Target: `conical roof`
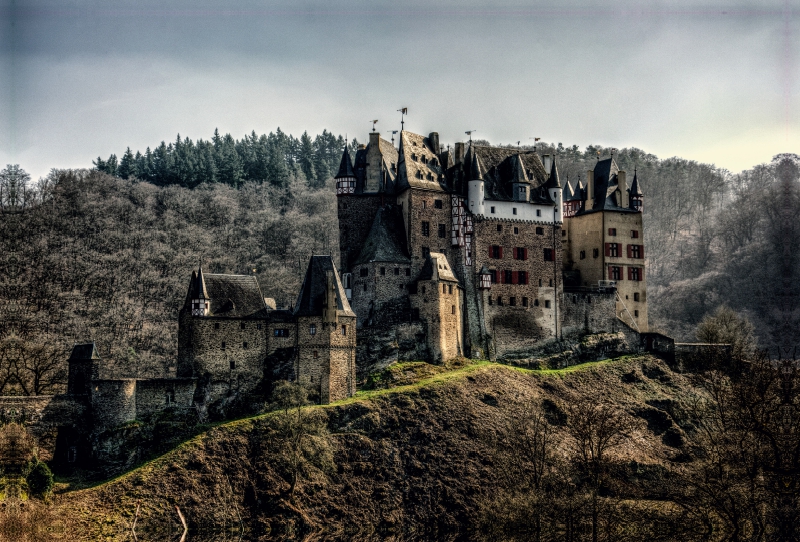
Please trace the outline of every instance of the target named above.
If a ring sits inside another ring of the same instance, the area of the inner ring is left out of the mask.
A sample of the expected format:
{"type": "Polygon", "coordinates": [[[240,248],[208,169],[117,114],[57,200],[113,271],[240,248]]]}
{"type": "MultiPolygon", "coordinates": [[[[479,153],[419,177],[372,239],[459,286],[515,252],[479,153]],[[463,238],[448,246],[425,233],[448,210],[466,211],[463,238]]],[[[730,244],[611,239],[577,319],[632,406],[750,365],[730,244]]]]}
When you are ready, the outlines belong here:
{"type": "Polygon", "coordinates": [[[101,359],[98,353],[94,342],[90,343],[76,344],[73,347],[69,360],[97,360],[101,359]]]}
{"type": "Polygon", "coordinates": [[[354,169],[347,146],[345,145],[342,156],[338,172],[335,176],[336,179],[343,178],[355,177],[354,169]]]}
{"type": "Polygon", "coordinates": [[[638,180],[636,169],[634,175],[634,176],[629,192],[631,196],[639,196],[639,197],[643,196],[638,180]]]}
{"type": "Polygon", "coordinates": [[[294,311],[294,316],[322,316],[327,292],[327,273],[331,272],[334,279],[336,292],[336,309],[338,314],[344,316],[355,316],[347,300],[346,295],[337,270],[331,256],[327,255],[313,255],[310,259],[306,274],[298,296],[294,311]]]}
{"type": "Polygon", "coordinates": [[[555,156],[553,156],[551,167],[550,175],[548,180],[545,186],[549,189],[552,188],[561,188],[561,185],[558,173],[555,156]]]}
{"type": "Polygon", "coordinates": [[[372,225],[358,258],[354,261],[353,265],[359,265],[373,261],[384,262],[409,263],[410,259],[406,248],[403,219],[399,207],[395,206],[379,207],[372,225]]]}
{"type": "Polygon", "coordinates": [[[197,299],[202,298],[208,299],[209,297],[207,291],[204,277],[202,269],[200,265],[198,273],[192,272],[192,280],[191,295],[193,299],[197,299]]]}
{"type": "Polygon", "coordinates": [[[484,180],[484,169],[479,157],[477,153],[472,152],[471,168],[470,175],[470,180],[484,180]]]}
{"type": "Polygon", "coordinates": [[[568,178],[564,189],[563,200],[566,201],[570,201],[574,199],[575,199],[575,192],[572,187],[569,181],[569,179],[568,178]]]}

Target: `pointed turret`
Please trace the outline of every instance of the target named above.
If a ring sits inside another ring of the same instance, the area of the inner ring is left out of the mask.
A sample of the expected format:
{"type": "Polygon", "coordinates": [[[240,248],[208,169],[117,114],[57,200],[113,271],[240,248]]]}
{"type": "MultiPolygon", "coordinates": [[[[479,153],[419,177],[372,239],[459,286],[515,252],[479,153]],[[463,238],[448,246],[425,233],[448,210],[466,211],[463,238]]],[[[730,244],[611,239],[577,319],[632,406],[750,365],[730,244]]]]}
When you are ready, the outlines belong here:
{"type": "Polygon", "coordinates": [[[629,190],[629,194],[630,208],[638,211],[642,211],[643,207],[643,194],[641,190],[636,169],[634,171],[634,177],[631,186],[629,190]]]}
{"type": "Polygon", "coordinates": [[[562,188],[557,168],[556,161],[555,157],[553,157],[551,165],[549,177],[547,182],[545,186],[549,189],[556,188],[562,188]]]}
{"type": "Polygon", "coordinates": [[[472,155],[467,157],[469,161],[465,166],[469,163],[468,196],[468,210],[475,215],[484,215],[485,211],[485,181],[484,183],[485,170],[484,166],[474,147],[470,146],[469,153],[472,155]]]}
{"type": "Polygon", "coordinates": [[[566,188],[565,186],[563,197],[564,201],[570,201],[574,199],[575,197],[575,192],[570,183],[568,178],[567,177],[566,188]]]}
{"type": "Polygon", "coordinates": [[[338,172],[337,173],[334,178],[336,179],[337,195],[347,194],[351,194],[355,192],[356,177],[353,166],[347,146],[345,145],[338,172]]]}
{"type": "Polygon", "coordinates": [[[192,311],[192,316],[206,316],[209,312],[209,304],[210,300],[207,291],[202,269],[202,265],[196,274],[193,270],[190,288],[190,292],[192,311]]]}
{"type": "Polygon", "coordinates": [[[476,152],[471,152],[472,156],[471,165],[470,176],[470,180],[484,180],[484,169],[479,157],[476,152]]]}
{"type": "Polygon", "coordinates": [[[529,188],[530,182],[525,167],[519,154],[517,154],[512,157],[512,175],[513,197],[515,201],[525,202],[529,200],[529,188]]]}

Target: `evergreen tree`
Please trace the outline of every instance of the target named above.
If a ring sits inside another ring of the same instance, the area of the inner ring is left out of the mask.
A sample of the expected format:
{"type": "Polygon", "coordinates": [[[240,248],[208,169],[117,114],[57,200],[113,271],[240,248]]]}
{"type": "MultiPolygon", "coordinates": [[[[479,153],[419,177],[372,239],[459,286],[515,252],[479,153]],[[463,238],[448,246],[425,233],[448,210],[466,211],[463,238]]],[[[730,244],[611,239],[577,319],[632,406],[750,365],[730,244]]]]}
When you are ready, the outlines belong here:
{"type": "Polygon", "coordinates": [[[300,146],[298,152],[297,161],[299,166],[310,186],[316,185],[316,179],[314,163],[315,153],[313,143],[307,132],[304,132],[300,139],[300,146]]]}
{"type": "Polygon", "coordinates": [[[132,176],[135,176],[135,158],[129,146],[121,159],[118,170],[118,176],[124,179],[127,179],[132,176]]]}

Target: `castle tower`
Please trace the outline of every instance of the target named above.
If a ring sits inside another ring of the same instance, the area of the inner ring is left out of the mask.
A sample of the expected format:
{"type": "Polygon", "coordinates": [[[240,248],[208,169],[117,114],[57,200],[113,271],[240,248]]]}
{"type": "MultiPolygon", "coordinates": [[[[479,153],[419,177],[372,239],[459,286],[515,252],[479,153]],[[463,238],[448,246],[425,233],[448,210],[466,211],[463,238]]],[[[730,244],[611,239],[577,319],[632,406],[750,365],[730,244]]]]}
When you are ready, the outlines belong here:
{"type": "Polygon", "coordinates": [[[485,195],[484,172],[483,166],[477,153],[471,153],[470,179],[468,183],[468,188],[469,210],[474,215],[485,215],[485,195]]]}
{"type": "Polygon", "coordinates": [[[643,194],[639,184],[636,170],[635,169],[634,178],[631,185],[629,190],[629,194],[630,208],[635,211],[639,212],[643,212],[643,194]]]}
{"type": "Polygon", "coordinates": [[[340,196],[344,194],[351,194],[355,193],[356,178],[349,152],[345,143],[345,145],[338,172],[335,176],[336,184],[337,196],[340,196]]]}
{"type": "Polygon", "coordinates": [[[203,275],[202,267],[200,267],[198,273],[192,272],[192,281],[190,289],[191,301],[191,310],[192,316],[206,316],[209,311],[210,300],[207,292],[203,275]]]}
{"type": "Polygon", "coordinates": [[[563,213],[562,188],[557,168],[555,156],[552,159],[548,180],[545,186],[551,198],[555,203],[555,222],[559,223],[563,223],[563,213]]]}
{"type": "Polygon", "coordinates": [[[527,202],[529,197],[530,181],[519,153],[512,158],[512,179],[513,193],[512,197],[514,201],[523,202],[527,202]]]}
{"type": "Polygon", "coordinates": [[[68,385],[67,394],[77,396],[89,396],[91,392],[91,387],[92,381],[99,379],[99,363],[101,359],[93,342],[91,343],[79,344],[75,344],[68,360],[68,385]]]}
{"type": "Polygon", "coordinates": [[[355,393],[356,318],[349,304],[333,260],[330,256],[312,256],[294,308],[294,317],[297,323],[297,352],[295,375],[297,379],[307,381],[319,391],[320,403],[325,404],[351,396],[355,393]]]}

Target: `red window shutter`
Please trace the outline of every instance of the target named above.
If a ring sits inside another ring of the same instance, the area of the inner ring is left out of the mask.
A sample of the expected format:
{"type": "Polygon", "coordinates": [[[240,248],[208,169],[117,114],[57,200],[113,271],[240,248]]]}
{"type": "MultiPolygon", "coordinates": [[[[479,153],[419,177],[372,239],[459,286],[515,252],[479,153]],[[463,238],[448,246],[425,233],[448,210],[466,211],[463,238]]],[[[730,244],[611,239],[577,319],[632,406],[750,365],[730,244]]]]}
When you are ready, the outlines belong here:
{"type": "Polygon", "coordinates": [[[512,271],[512,284],[518,284],[518,272],[516,271],[512,271]]]}
{"type": "Polygon", "coordinates": [[[632,280],[632,268],[630,267],[627,268],[628,274],[628,280],[632,280]]]}
{"type": "Polygon", "coordinates": [[[518,254],[518,249],[517,247],[513,247],[512,252],[513,250],[513,259],[519,259],[518,254]]]}
{"type": "Polygon", "coordinates": [[[639,281],[643,281],[644,279],[644,267],[641,267],[639,271],[639,281]]]}
{"type": "Polygon", "coordinates": [[[527,248],[523,248],[523,260],[527,260],[528,258],[528,250],[527,248]]]}
{"type": "Polygon", "coordinates": [[[501,245],[499,248],[499,258],[502,259],[503,257],[503,248],[501,245]]]}
{"type": "Polygon", "coordinates": [[[609,280],[613,280],[613,275],[612,266],[608,266],[608,278],[609,280]]]}
{"type": "Polygon", "coordinates": [[[491,260],[493,257],[493,246],[490,245],[488,248],[488,255],[491,260]]]}
{"type": "Polygon", "coordinates": [[[632,258],[632,245],[628,244],[630,245],[627,245],[627,256],[628,258],[632,258]]]}
{"type": "Polygon", "coordinates": [[[610,243],[606,243],[605,246],[605,256],[610,256],[610,250],[611,252],[610,245],[611,245],[610,243]]]}
{"type": "Polygon", "coordinates": [[[643,245],[639,245],[639,252],[640,256],[638,256],[642,259],[644,259],[644,247],[643,245]]]}

